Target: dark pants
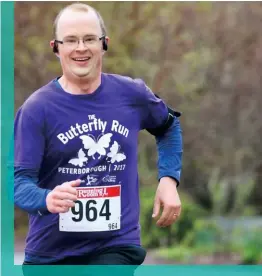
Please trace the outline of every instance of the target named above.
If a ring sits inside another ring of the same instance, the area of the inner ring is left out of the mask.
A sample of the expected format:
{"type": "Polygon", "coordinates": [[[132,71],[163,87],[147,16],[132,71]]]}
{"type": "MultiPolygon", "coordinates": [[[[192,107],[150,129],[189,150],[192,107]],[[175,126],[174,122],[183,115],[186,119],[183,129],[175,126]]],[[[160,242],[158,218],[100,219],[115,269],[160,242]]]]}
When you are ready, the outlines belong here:
{"type": "MultiPolygon", "coordinates": [[[[52,268],[47,271],[49,272],[45,272],[43,266],[49,265],[53,265],[57,266],[62,265],[74,265],[84,266],[79,269],[75,269],[72,276],[107,275],[117,276],[118,275],[130,276],[134,274],[135,269],[144,262],[146,256],[146,252],[143,248],[134,246],[116,246],[101,250],[94,254],[94,253],[88,255],[80,256],[68,257],[62,260],[53,263],[43,264],[38,268],[39,263],[35,263],[23,262],[23,272],[24,276],[33,276],[37,275],[39,276],[44,275],[49,276],[53,276],[52,268]],[[110,265],[106,267],[105,265],[110,265]]],[[[57,270],[54,270],[54,275],[61,276],[57,270]]],[[[62,269],[61,272],[65,275],[62,269]]]]}

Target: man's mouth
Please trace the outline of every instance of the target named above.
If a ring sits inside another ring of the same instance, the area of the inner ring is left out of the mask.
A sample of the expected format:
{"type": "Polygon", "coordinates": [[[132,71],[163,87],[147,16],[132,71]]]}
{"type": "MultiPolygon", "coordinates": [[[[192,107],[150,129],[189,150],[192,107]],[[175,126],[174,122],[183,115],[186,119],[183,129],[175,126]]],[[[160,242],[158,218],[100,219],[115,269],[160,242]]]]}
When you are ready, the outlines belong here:
{"type": "Polygon", "coordinates": [[[87,61],[91,58],[89,57],[84,57],[82,58],[71,58],[75,61],[82,62],[87,61]]]}

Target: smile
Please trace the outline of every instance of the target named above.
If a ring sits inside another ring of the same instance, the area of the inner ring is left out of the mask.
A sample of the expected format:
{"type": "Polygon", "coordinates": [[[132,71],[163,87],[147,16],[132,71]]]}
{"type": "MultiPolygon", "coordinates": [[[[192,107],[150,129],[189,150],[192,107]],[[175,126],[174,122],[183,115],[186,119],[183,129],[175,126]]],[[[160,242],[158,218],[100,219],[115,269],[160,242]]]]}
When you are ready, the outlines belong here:
{"type": "Polygon", "coordinates": [[[87,57],[83,58],[71,58],[75,61],[87,61],[91,58],[90,57],[87,57]]]}

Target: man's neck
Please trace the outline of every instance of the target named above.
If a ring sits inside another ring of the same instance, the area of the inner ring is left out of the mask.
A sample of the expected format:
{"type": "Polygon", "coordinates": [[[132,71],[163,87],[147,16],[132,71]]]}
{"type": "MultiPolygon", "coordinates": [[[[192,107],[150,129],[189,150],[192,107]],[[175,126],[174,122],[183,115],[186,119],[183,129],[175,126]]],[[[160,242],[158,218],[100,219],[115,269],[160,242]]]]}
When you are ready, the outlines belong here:
{"type": "Polygon", "coordinates": [[[72,81],[68,79],[63,75],[58,81],[63,89],[65,91],[72,94],[90,94],[92,93],[100,86],[101,82],[101,75],[95,79],[91,80],[80,80],[77,82],[72,81]]]}

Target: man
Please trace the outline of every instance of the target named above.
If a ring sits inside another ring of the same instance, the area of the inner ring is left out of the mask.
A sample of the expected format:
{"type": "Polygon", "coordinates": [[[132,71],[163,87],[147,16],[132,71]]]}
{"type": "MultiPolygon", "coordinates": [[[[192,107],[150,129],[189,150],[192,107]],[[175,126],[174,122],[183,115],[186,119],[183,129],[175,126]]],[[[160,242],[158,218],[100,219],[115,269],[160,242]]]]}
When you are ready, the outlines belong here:
{"type": "Polygon", "coordinates": [[[32,94],[18,111],[15,120],[15,204],[29,213],[29,230],[27,235],[24,264],[70,264],[99,265],[103,264],[120,265],[139,265],[143,263],[146,253],[140,242],[139,209],[139,194],[137,164],[137,143],[139,131],[145,129],[156,136],[159,155],[159,184],[156,192],[153,215],[158,226],[163,227],[171,225],[180,216],[181,205],[177,189],[180,179],[182,147],[181,131],[178,119],[179,113],[174,112],[160,99],[153,94],[143,81],[117,75],[102,73],[102,59],[108,47],[109,42],[102,17],[92,8],[84,4],[72,4],[61,11],[55,22],[55,39],[50,44],[55,54],[59,57],[63,74],[32,94]]]}

